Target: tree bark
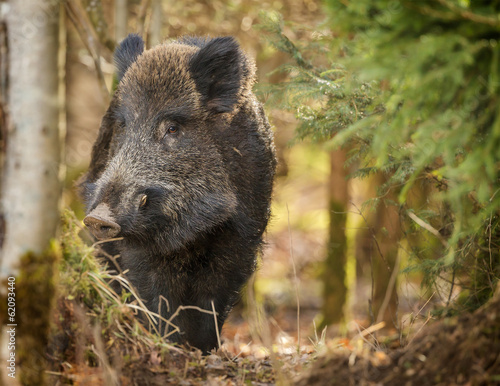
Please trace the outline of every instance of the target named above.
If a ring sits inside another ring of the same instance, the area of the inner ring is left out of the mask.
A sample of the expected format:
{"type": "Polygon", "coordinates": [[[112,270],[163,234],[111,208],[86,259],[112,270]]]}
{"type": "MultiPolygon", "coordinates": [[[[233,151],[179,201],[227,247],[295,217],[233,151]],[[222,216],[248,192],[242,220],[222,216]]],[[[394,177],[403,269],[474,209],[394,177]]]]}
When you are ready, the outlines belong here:
{"type": "MultiPolygon", "coordinates": [[[[375,210],[370,210],[363,213],[365,224],[356,234],[356,256],[359,272],[369,263],[371,271],[372,289],[370,304],[370,315],[373,323],[384,321],[387,328],[398,328],[397,311],[398,302],[397,293],[397,276],[399,267],[397,260],[401,230],[400,219],[397,207],[385,204],[387,199],[397,203],[396,193],[390,191],[381,198],[375,210]]],[[[366,189],[363,201],[377,196],[376,188],[382,186],[387,180],[383,174],[379,173],[366,180],[366,189]]],[[[367,278],[357,277],[362,280],[367,278]]]]}
{"type": "Polygon", "coordinates": [[[115,0],[115,40],[117,43],[124,39],[127,35],[127,21],[128,11],[127,6],[128,0],[115,0]]]}
{"type": "MultiPolygon", "coordinates": [[[[399,269],[398,258],[399,242],[401,235],[401,230],[400,219],[397,207],[381,202],[377,209],[376,235],[378,244],[377,251],[372,258],[372,267],[374,279],[373,287],[373,312],[376,323],[384,321],[386,327],[399,329],[398,312],[397,276],[399,269]]],[[[389,198],[395,201],[394,195],[389,194],[389,198]]],[[[386,182],[381,179],[380,183],[386,182]]]]}
{"type": "Polygon", "coordinates": [[[163,39],[162,34],[162,18],[163,14],[162,7],[162,0],[152,0],[152,11],[151,22],[150,37],[149,42],[151,47],[162,42],[163,39]]]}
{"type": "Polygon", "coordinates": [[[345,282],[346,276],[345,266],[347,261],[346,254],[346,245],[347,241],[345,232],[346,226],[348,198],[348,184],[346,178],[347,175],[344,166],[346,159],[346,154],[344,150],[340,149],[330,153],[331,167],[329,185],[329,207],[330,213],[329,238],[327,256],[324,264],[323,281],[323,314],[322,327],[342,321],[344,317],[344,309],[347,293],[347,287],[345,282]]]}
{"type": "MultiPolygon", "coordinates": [[[[58,248],[49,242],[55,237],[59,218],[59,202],[61,194],[61,141],[59,127],[60,114],[59,83],[59,23],[61,3],[57,0],[15,0],[8,3],[6,16],[9,53],[6,150],[6,157],[2,175],[1,208],[4,226],[4,241],[0,248],[0,299],[4,305],[9,294],[8,335],[4,332],[2,339],[9,338],[8,342],[1,342],[5,347],[12,342],[12,332],[15,336],[15,349],[9,348],[9,358],[15,357],[15,381],[19,380],[23,385],[44,385],[46,365],[44,355],[49,327],[54,287],[54,270],[59,254],[58,248]],[[7,291],[7,278],[11,286],[7,291]]],[[[8,376],[12,377],[11,369],[8,376]]]]}
{"type": "Polygon", "coordinates": [[[29,251],[40,253],[48,247],[50,238],[54,237],[59,218],[58,206],[60,197],[60,140],[58,127],[59,117],[58,76],[58,43],[59,1],[17,0],[9,3],[10,8],[7,18],[9,45],[9,109],[5,172],[3,178],[2,210],[5,217],[6,226],[4,243],[1,253],[2,277],[18,274],[19,270],[19,257],[29,251]]]}

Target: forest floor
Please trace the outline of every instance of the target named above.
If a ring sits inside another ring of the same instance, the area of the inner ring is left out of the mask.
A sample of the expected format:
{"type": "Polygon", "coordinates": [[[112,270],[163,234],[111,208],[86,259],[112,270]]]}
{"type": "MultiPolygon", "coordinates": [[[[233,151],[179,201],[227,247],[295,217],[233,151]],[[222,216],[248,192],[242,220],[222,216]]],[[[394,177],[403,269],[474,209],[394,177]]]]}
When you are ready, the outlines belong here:
{"type": "Polygon", "coordinates": [[[493,299],[484,306],[472,313],[448,318],[424,327],[419,337],[405,347],[397,350],[382,351],[370,349],[361,354],[354,352],[331,352],[318,360],[307,374],[303,375],[297,385],[304,386],[309,385],[432,385],[500,385],[500,285],[493,299]]]}
{"type": "MultiPolygon", "coordinates": [[[[487,304],[473,313],[436,320],[427,312],[421,312],[424,306],[418,306],[417,311],[407,310],[412,317],[410,322],[402,314],[402,328],[398,331],[372,324],[360,315],[353,315],[346,325],[329,327],[328,331],[317,331],[313,322],[319,311],[318,304],[303,301],[300,307],[280,292],[274,301],[247,298],[247,305],[234,308],[222,331],[222,347],[205,357],[198,351],[174,346],[150,332],[136,319],[132,305],[113,293],[107,283],[110,279],[95,262],[92,249],[79,238],[81,226],[71,213],[66,213],[66,221],[61,239],[63,256],[60,262],[57,301],[51,314],[52,324],[47,355],[46,383],[52,385],[163,385],[168,384],[191,385],[289,385],[413,385],[456,384],[479,385],[500,384],[500,292],[487,304]]],[[[248,286],[255,289],[264,284],[255,282],[248,286]]],[[[272,269],[260,269],[266,273],[272,269]]]]}
{"type": "MultiPolygon", "coordinates": [[[[250,328],[243,320],[229,322],[225,328],[223,348],[203,357],[200,352],[158,343],[154,338],[147,339],[134,337],[129,333],[120,336],[119,329],[101,336],[97,328],[81,322],[88,317],[74,301],[59,300],[57,319],[62,320],[52,341],[51,370],[47,372],[50,378],[48,384],[101,385],[163,385],[168,384],[191,385],[270,385],[274,384],[323,385],[433,385],[441,384],[486,385],[500,384],[500,298],[498,294],[492,301],[474,313],[445,319],[424,326],[420,334],[405,347],[400,348],[398,339],[376,339],[370,328],[351,338],[318,339],[298,349],[293,339],[284,331],[267,331],[277,339],[270,347],[252,340],[250,328]],[[79,333],[67,335],[70,330],[79,333]]],[[[278,325],[282,320],[274,320],[278,325]]]]}
{"type": "Polygon", "coordinates": [[[125,310],[127,320],[116,321],[115,325],[104,327],[97,322],[93,311],[87,309],[76,300],[59,299],[54,317],[55,325],[49,349],[50,367],[48,384],[103,385],[159,385],[170,384],[193,385],[238,385],[253,384],[258,385],[291,384],[307,371],[319,356],[332,352],[357,352],[361,347],[363,351],[370,350],[363,339],[370,339],[366,334],[351,338],[326,339],[326,335],[315,337],[305,345],[309,332],[306,322],[312,315],[312,311],[306,311],[300,316],[303,323],[301,345],[297,346],[296,311],[279,312],[260,325],[260,331],[255,331],[255,327],[235,311],[223,327],[222,348],[205,357],[198,351],[170,345],[153,336],[140,323],[134,326],[141,331],[134,331],[126,325],[131,326],[134,318],[129,311],[125,310]]]}

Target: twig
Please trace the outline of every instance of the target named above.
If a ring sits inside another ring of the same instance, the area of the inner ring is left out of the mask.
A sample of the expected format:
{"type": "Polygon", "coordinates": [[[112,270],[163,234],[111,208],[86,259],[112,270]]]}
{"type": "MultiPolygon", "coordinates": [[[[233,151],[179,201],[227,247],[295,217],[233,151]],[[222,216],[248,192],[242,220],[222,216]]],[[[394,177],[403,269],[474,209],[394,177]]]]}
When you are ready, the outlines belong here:
{"type": "Polygon", "coordinates": [[[257,304],[255,297],[254,290],[255,273],[252,277],[247,288],[248,302],[252,317],[252,321],[255,325],[254,329],[260,329],[260,337],[263,344],[269,353],[271,363],[275,373],[276,384],[281,385],[285,385],[287,384],[285,375],[282,369],[282,364],[278,359],[273,349],[271,330],[269,325],[269,321],[264,317],[260,319],[259,315],[266,315],[261,304],[257,304]]]}
{"type": "Polygon", "coordinates": [[[286,206],[287,210],[288,220],[288,227],[290,246],[290,259],[292,264],[294,277],[295,291],[296,295],[297,311],[297,353],[301,354],[300,353],[300,342],[301,338],[300,331],[300,307],[299,288],[298,281],[294,259],[293,252],[292,235],[291,231],[290,218],[288,203],[286,206]]]}
{"type": "MultiPolygon", "coordinates": [[[[149,322],[149,324],[155,331],[159,336],[160,333],[156,326],[158,323],[155,318],[156,317],[168,323],[170,322],[163,318],[162,316],[150,311],[144,304],[140,298],[137,294],[138,292],[135,288],[124,276],[126,272],[123,271],[120,266],[116,260],[116,257],[112,256],[102,249],[99,249],[100,254],[101,253],[111,261],[112,261],[118,270],[119,274],[117,275],[110,275],[111,279],[119,281],[121,286],[128,290],[140,306],[140,307],[134,306],[133,304],[127,303],[127,306],[131,308],[136,308],[142,311],[146,316],[149,322]]],[[[113,239],[104,240],[101,242],[107,242],[113,239]]]]}
{"type": "Polygon", "coordinates": [[[377,331],[385,327],[385,322],[381,322],[377,324],[373,325],[366,329],[361,330],[361,329],[358,323],[354,322],[352,322],[356,327],[358,331],[358,335],[357,335],[352,339],[350,340],[354,340],[359,337],[360,338],[366,343],[371,346],[374,350],[377,350],[380,346],[376,337],[372,333],[377,331]],[[374,340],[375,344],[371,342],[365,337],[369,334],[374,340]]]}
{"type": "Polygon", "coordinates": [[[477,23],[486,24],[495,27],[500,27],[500,20],[498,16],[495,18],[477,14],[470,11],[464,8],[460,7],[453,3],[449,1],[445,0],[436,0],[441,4],[462,18],[473,21],[477,23]]]}
{"type": "Polygon", "coordinates": [[[456,269],[455,265],[454,265],[452,273],[451,284],[449,294],[446,305],[446,307],[448,307],[451,300],[452,295],[454,287],[455,281],[454,283],[456,273],[456,269]]]}
{"type": "Polygon", "coordinates": [[[185,365],[183,377],[183,379],[186,379],[189,365],[189,360],[186,360],[185,365]]]}
{"type": "Polygon", "coordinates": [[[375,323],[375,319],[373,309],[374,290],[375,286],[374,269],[372,254],[372,253],[371,249],[369,254],[370,264],[370,271],[371,289],[370,298],[368,299],[369,313],[370,319],[372,323],[375,323]]]}
{"type": "MultiPolygon", "coordinates": [[[[80,0],[82,4],[82,8],[86,10],[86,14],[87,16],[95,36],[97,37],[100,44],[104,47],[111,53],[114,51],[116,44],[114,39],[110,38],[109,34],[110,30],[104,16],[103,1],[89,0],[80,0]]],[[[125,13],[127,12],[125,6],[125,13]]],[[[117,6],[115,3],[115,7],[117,6]]]]}
{"type": "Polygon", "coordinates": [[[104,382],[108,385],[118,385],[121,383],[116,372],[110,364],[109,359],[106,352],[102,338],[100,325],[101,324],[97,323],[92,330],[93,340],[94,338],[95,345],[92,345],[92,350],[100,360],[103,374],[104,382]]]}
{"type": "Polygon", "coordinates": [[[394,265],[383,301],[378,313],[376,320],[378,324],[383,318],[383,316],[387,308],[395,286],[396,279],[398,275],[399,271],[399,266],[401,258],[401,254],[397,252],[396,260],[394,265]]]}
{"type": "Polygon", "coordinates": [[[98,241],[93,244],[92,243],[92,248],[95,248],[97,246],[108,242],[119,241],[125,239],[122,237],[118,237],[116,238],[112,238],[98,241]]]}
{"type": "Polygon", "coordinates": [[[243,349],[241,349],[239,353],[235,356],[232,358],[231,359],[232,363],[233,362],[243,353],[244,349],[245,348],[249,347],[252,343],[252,341],[251,341],[245,345],[243,349]]]}
{"type": "Polygon", "coordinates": [[[488,242],[489,262],[489,266],[490,272],[493,272],[492,253],[491,245],[492,241],[492,215],[490,215],[489,223],[488,228],[489,233],[488,238],[488,242]]]}
{"type": "MultiPolygon", "coordinates": [[[[368,328],[361,330],[363,331],[360,330],[358,325],[356,324],[358,327],[358,333],[359,337],[364,337],[367,335],[372,335],[372,333],[377,331],[385,327],[385,322],[382,321],[368,327],[368,328]]],[[[353,339],[357,337],[356,335],[353,339]]]]}
{"type": "MultiPolygon", "coordinates": [[[[427,305],[429,303],[436,293],[436,291],[434,291],[427,301],[424,304],[417,312],[414,318],[410,321],[409,329],[411,332],[411,329],[414,323],[414,320],[416,320],[416,318],[422,311],[427,305]]],[[[407,344],[409,344],[408,342],[407,344]]]]}
{"type": "Polygon", "coordinates": [[[146,25],[146,22],[147,12],[150,5],[151,0],[142,0],[140,6],[137,18],[137,29],[139,36],[146,37],[145,35],[146,35],[148,28],[146,25]]]}
{"type": "MultiPolygon", "coordinates": [[[[180,305],[176,310],[170,317],[168,320],[165,320],[168,324],[174,327],[174,330],[171,331],[163,336],[163,338],[167,338],[177,332],[180,332],[180,329],[172,323],[172,321],[182,310],[193,309],[203,313],[212,314],[213,314],[213,312],[208,310],[203,309],[197,306],[184,306],[180,305]]],[[[214,314],[217,315],[217,313],[214,314]]]]}
{"type": "Polygon", "coordinates": [[[369,224],[367,220],[359,208],[352,201],[349,203],[355,207],[358,212],[356,213],[361,216],[371,233],[373,239],[377,248],[379,254],[383,261],[386,266],[386,267],[389,272],[391,271],[390,266],[384,256],[382,252],[375,233],[374,229],[369,224]]]}
{"type": "Polygon", "coordinates": [[[96,40],[90,24],[86,19],[80,5],[74,0],[65,1],[65,5],[68,15],[76,29],[82,41],[93,60],[97,74],[98,81],[100,86],[102,96],[106,106],[109,102],[110,96],[109,91],[106,85],[100,62],[100,56],[98,47],[95,42],[96,40]]]}
{"type": "Polygon", "coordinates": [[[447,248],[449,247],[449,246],[448,242],[444,239],[437,229],[436,229],[421,219],[412,212],[411,211],[407,211],[407,215],[416,223],[420,226],[428,231],[437,237],[442,244],[447,248]]]}
{"type": "Polygon", "coordinates": [[[408,346],[412,343],[415,338],[419,333],[432,318],[431,314],[429,312],[429,314],[426,321],[424,323],[419,329],[408,343],[408,346]]]}
{"type": "Polygon", "coordinates": [[[212,299],[211,301],[212,309],[213,313],[215,326],[218,345],[218,349],[220,349],[222,345],[221,344],[217,319],[217,312],[216,314],[214,303],[212,299]]]}

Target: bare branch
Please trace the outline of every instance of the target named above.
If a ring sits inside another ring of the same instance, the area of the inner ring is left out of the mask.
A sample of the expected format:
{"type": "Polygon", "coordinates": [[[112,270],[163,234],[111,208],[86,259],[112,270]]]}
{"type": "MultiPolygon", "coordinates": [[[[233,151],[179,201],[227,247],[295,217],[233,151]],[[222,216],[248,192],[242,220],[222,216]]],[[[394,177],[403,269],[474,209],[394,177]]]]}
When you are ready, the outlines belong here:
{"type": "Polygon", "coordinates": [[[451,11],[456,15],[464,19],[473,21],[477,23],[486,24],[495,27],[500,27],[500,19],[498,16],[494,17],[490,17],[483,15],[477,14],[471,11],[459,6],[454,3],[447,0],[436,0],[441,4],[447,8],[451,11]]]}
{"type": "Polygon", "coordinates": [[[367,220],[359,208],[351,201],[351,205],[353,205],[356,209],[358,214],[362,217],[370,232],[377,248],[378,252],[384,263],[385,264],[388,271],[391,271],[390,265],[389,265],[382,252],[377,239],[376,236],[374,229],[369,224],[367,220]]]}
{"type": "Polygon", "coordinates": [[[436,236],[445,247],[448,248],[449,246],[448,242],[444,239],[437,229],[436,229],[421,219],[412,212],[411,211],[407,211],[407,215],[417,224],[431,233],[436,236]]]}
{"type": "Polygon", "coordinates": [[[65,2],[65,5],[68,15],[76,29],[81,39],[87,50],[93,59],[103,99],[106,105],[109,104],[110,96],[109,91],[106,85],[100,62],[100,53],[98,44],[96,44],[96,37],[90,24],[85,16],[85,12],[82,8],[80,3],[75,0],[70,0],[65,2]]]}

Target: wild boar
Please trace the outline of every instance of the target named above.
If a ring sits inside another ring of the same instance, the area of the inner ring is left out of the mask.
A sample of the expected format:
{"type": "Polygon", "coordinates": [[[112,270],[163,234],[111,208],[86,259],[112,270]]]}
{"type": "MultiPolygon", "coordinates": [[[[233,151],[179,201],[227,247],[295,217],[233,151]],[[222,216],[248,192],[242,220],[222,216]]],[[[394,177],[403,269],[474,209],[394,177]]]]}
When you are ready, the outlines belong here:
{"type": "MultiPolygon", "coordinates": [[[[194,306],[210,311],[215,307],[219,332],[230,310],[238,299],[241,289],[255,270],[256,258],[263,243],[263,235],[269,219],[272,188],[276,165],[272,131],[261,105],[252,92],[255,79],[255,66],[232,37],[206,38],[187,37],[146,50],[142,39],[136,35],[129,35],[115,51],[118,86],[101,125],[97,140],[93,146],[89,170],[82,178],[80,190],[88,210],[84,222],[97,239],[120,239],[104,243],[104,250],[109,254],[118,256],[117,263],[149,309],[168,320],[179,306],[194,306]]],[[[171,321],[181,330],[169,336],[174,342],[185,343],[207,352],[217,346],[217,334],[214,316],[194,309],[184,309],[171,321]]],[[[172,326],[162,322],[161,334],[174,331],[172,326]]]]}

